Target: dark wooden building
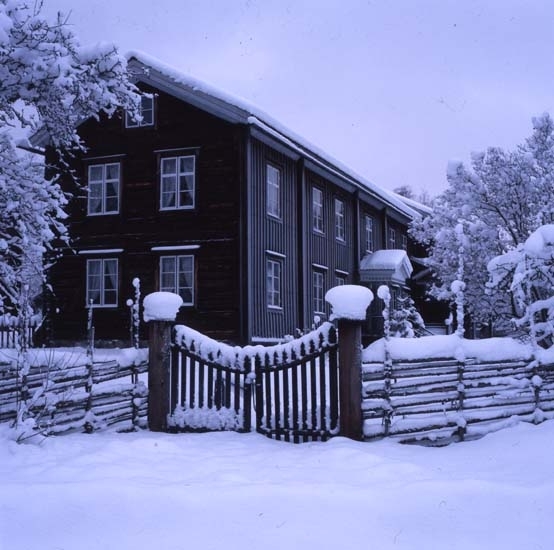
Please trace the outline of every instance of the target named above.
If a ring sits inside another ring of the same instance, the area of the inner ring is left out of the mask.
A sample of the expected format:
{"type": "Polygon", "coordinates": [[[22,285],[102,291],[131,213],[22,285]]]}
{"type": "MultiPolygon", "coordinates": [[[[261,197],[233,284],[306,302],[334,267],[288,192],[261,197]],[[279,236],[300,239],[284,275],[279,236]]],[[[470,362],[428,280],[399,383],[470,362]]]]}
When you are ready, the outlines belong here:
{"type": "MultiPolygon", "coordinates": [[[[379,249],[407,249],[407,225],[417,213],[397,197],[363,180],[257,110],[141,54],[132,54],[128,62],[143,96],[141,121],[131,120],[127,115],[85,121],[78,130],[88,149],[71,162],[83,187],[79,191],[68,178],[63,185],[76,195],[71,201],[68,221],[72,247],[60,249],[61,257],[49,273],[53,292],[49,316],[53,339],[58,342],[85,338],[88,303],[93,302],[96,338],[106,340],[126,340],[129,329],[129,309],[125,302],[133,296],[132,279],[139,277],[143,295],[158,289],[178,292],[185,300],[178,320],[214,337],[236,343],[273,342],[328,317],[329,311],[324,298],[326,291],[337,284],[360,283],[360,262],[379,249]]],[[[366,283],[373,287],[379,282],[370,276],[366,283]]],[[[396,287],[408,287],[401,281],[392,281],[396,287]]],[[[48,161],[56,161],[47,150],[48,161]]]]}

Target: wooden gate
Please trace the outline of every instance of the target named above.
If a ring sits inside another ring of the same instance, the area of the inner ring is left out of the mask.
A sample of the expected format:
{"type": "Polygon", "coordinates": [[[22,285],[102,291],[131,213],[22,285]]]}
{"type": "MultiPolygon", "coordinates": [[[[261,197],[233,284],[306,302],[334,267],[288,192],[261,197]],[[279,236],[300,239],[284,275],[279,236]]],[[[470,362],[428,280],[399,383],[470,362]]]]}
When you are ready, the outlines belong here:
{"type": "Polygon", "coordinates": [[[336,330],[331,325],[325,338],[322,332],[311,333],[306,340],[294,342],[288,354],[284,351],[281,356],[267,352],[263,356],[257,355],[255,359],[255,372],[256,430],[269,437],[295,442],[315,440],[325,440],[339,432],[339,398],[336,330]]]}
{"type": "Polygon", "coordinates": [[[257,346],[233,347],[212,340],[184,326],[176,326],[172,345],[169,381],[169,405],[168,426],[169,430],[202,431],[228,430],[250,431],[253,416],[257,431],[269,437],[291,441],[325,440],[339,432],[339,419],[338,347],[336,330],[332,324],[326,323],[319,329],[290,342],[270,347],[257,346]]]}

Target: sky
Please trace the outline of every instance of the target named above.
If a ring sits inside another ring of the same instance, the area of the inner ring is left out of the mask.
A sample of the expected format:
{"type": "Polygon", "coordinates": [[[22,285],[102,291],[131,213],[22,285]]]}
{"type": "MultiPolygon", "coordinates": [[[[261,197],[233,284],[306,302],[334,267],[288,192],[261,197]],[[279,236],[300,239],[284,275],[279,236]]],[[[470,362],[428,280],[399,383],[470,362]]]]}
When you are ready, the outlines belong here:
{"type": "Polygon", "coordinates": [[[532,132],[532,117],[547,111],[554,114],[554,1],[548,0],[159,0],[153,3],[142,0],[44,0],[43,13],[49,18],[62,10],[82,44],[111,41],[123,52],[139,49],[186,73],[248,101],[374,183],[388,189],[408,184],[417,194],[424,190],[435,196],[446,187],[446,168],[449,160],[469,161],[470,153],[491,146],[513,148],[532,132]]]}

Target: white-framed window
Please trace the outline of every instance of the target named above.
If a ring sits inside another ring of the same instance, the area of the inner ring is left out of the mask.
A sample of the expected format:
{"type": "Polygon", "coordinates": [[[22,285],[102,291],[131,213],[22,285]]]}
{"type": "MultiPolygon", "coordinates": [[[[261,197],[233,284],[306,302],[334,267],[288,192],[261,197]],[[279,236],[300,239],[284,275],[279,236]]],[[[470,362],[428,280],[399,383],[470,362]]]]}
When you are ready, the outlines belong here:
{"type": "Polygon", "coordinates": [[[267,203],[267,213],[272,216],[281,219],[281,170],[270,164],[266,164],[266,181],[267,203]]]}
{"type": "Polygon", "coordinates": [[[342,286],[346,284],[347,279],[346,275],[338,274],[336,274],[335,279],[335,286],[342,286]]]}
{"type": "Polygon", "coordinates": [[[344,202],[338,199],[335,199],[335,236],[338,241],[345,242],[346,238],[345,231],[345,206],[344,202]]]}
{"type": "Polygon", "coordinates": [[[324,215],[323,198],[323,194],[322,190],[316,187],[312,187],[312,212],[313,228],[315,232],[324,233],[324,215]]]}
{"type": "Polygon", "coordinates": [[[325,314],[325,275],[323,271],[314,268],[312,276],[313,282],[313,304],[315,313],[321,313],[325,314]]]}
{"type": "Polygon", "coordinates": [[[154,95],[142,95],[141,100],[140,111],[141,119],[140,121],[133,119],[131,115],[126,111],[125,118],[125,124],[126,128],[134,128],[154,125],[154,95]]]}
{"type": "Polygon", "coordinates": [[[196,159],[194,155],[186,155],[188,156],[166,157],[162,158],[160,162],[160,210],[189,209],[195,208],[195,161],[196,159]]]}
{"type": "Polygon", "coordinates": [[[195,296],[194,281],[194,255],[178,255],[174,256],[160,256],[159,281],[160,279],[159,287],[161,291],[172,292],[179,295],[183,300],[183,305],[193,305],[195,296]]]}
{"type": "Polygon", "coordinates": [[[406,234],[402,234],[401,237],[401,246],[403,250],[407,250],[408,246],[408,238],[406,234]]]}
{"type": "Polygon", "coordinates": [[[396,231],[393,227],[389,227],[388,231],[389,249],[396,249],[397,244],[396,237],[396,231]]]}
{"type": "Polygon", "coordinates": [[[86,269],[86,306],[92,304],[93,307],[116,307],[118,303],[118,260],[115,258],[104,259],[91,259],[87,260],[86,269]]]}
{"type": "Polygon", "coordinates": [[[119,212],[120,190],[120,163],[109,163],[107,164],[97,164],[89,165],[88,170],[88,186],[87,209],[88,215],[116,214],[119,212]]]}
{"type": "Polygon", "coordinates": [[[272,257],[268,257],[266,260],[266,284],[267,304],[268,308],[282,308],[282,267],[283,265],[282,260],[272,257]]]}
{"type": "Polygon", "coordinates": [[[373,252],[375,248],[374,237],[374,218],[368,215],[365,215],[364,218],[365,242],[365,252],[373,252]]]}

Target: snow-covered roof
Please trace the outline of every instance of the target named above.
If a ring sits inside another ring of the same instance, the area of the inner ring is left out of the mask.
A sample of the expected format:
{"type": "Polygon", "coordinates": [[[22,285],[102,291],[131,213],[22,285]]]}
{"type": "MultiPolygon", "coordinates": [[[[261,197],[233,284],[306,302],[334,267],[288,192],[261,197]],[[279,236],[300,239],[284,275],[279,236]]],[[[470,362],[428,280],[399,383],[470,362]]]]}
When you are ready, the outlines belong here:
{"type": "Polygon", "coordinates": [[[378,197],[388,206],[412,219],[420,215],[418,210],[407,204],[397,195],[382,188],[364,178],[294,132],[287,128],[272,117],[248,101],[225,92],[207,83],[187,75],[149,55],[140,51],[134,50],[127,53],[129,68],[136,79],[184,100],[197,107],[208,111],[230,122],[246,124],[257,127],[282,143],[345,181],[378,197]]]}
{"type": "Polygon", "coordinates": [[[400,200],[411,208],[423,214],[430,214],[434,211],[431,207],[413,199],[408,198],[398,194],[394,193],[400,200]]]}
{"type": "Polygon", "coordinates": [[[400,284],[404,284],[414,270],[405,250],[391,249],[388,250],[379,250],[373,253],[365,255],[360,262],[360,278],[362,282],[391,282],[400,284]]]}

